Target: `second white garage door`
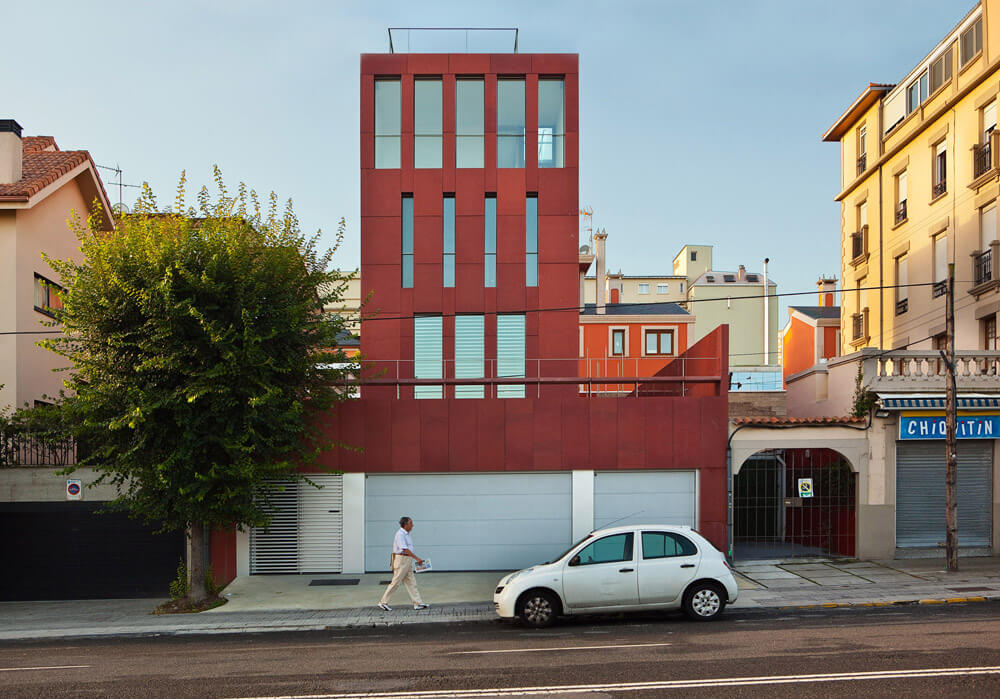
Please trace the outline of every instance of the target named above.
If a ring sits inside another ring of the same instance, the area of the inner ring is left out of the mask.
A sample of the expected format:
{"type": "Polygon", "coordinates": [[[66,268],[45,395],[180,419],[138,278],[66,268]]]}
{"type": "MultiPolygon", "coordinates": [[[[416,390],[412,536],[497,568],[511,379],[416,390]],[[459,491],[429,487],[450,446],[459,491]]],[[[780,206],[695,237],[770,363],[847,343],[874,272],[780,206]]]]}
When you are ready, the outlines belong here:
{"type": "Polygon", "coordinates": [[[597,472],[595,476],[594,497],[594,529],[610,526],[650,523],[697,526],[696,488],[696,473],[692,471],[625,471],[621,472],[597,472]]]}
{"type": "Polygon", "coordinates": [[[549,560],[563,551],[571,544],[572,485],[570,472],[558,473],[368,475],[365,484],[365,564],[368,571],[388,571],[391,544],[401,516],[411,516],[416,524],[412,534],[417,555],[432,561],[435,570],[513,570],[549,560]]]}

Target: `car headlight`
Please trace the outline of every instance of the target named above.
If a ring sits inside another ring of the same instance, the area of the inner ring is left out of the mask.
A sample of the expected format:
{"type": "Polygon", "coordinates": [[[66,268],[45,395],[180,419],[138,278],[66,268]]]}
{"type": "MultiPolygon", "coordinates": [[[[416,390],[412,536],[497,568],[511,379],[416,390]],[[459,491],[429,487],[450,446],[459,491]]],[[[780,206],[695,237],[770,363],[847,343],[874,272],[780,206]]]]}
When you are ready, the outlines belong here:
{"type": "Polygon", "coordinates": [[[530,572],[534,568],[529,568],[514,572],[509,575],[501,581],[501,586],[507,585],[512,581],[518,576],[522,574],[530,572]]]}

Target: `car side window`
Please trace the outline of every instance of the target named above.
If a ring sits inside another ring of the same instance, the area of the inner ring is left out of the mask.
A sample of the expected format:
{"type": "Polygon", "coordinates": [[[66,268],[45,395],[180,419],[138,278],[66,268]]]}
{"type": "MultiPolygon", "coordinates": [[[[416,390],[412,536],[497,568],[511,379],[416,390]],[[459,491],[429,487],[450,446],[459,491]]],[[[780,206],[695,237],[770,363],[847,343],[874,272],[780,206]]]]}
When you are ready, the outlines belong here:
{"type": "Polygon", "coordinates": [[[604,537],[584,547],[571,561],[571,565],[588,565],[604,563],[631,561],[633,557],[633,533],[623,533],[604,537]]]}
{"type": "Polygon", "coordinates": [[[698,550],[691,541],[681,535],[670,532],[642,532],[642,549],[643,559],[652,559],[696,555],[698,550]]]}

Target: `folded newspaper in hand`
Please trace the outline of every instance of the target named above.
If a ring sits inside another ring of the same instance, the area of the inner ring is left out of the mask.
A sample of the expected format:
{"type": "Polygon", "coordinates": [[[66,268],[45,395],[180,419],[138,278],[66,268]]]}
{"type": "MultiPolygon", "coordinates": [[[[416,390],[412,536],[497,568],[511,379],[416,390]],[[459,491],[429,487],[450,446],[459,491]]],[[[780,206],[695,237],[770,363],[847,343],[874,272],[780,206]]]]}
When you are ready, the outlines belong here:
{"type": "Polygon", "coordinates": [[[430,559],[424,559],[422,563],[415,564],[414,568],[414,572],[418,573],[432,570],[432,563],[430,559]]]}

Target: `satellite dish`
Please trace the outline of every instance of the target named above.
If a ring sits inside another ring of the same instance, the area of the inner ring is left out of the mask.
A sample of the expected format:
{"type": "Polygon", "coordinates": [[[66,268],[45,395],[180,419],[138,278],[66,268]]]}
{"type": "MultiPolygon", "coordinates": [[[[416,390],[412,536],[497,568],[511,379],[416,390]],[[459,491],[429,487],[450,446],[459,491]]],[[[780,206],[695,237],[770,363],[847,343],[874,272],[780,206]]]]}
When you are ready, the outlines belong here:
{"type": "Polygon", "coordinates": [[[590,248],[588,245],[584,245],[580,247],[579,252],[582,254],[587,255],[585,254],[590,254],[590,248]]]}
{"type": "Polygon", "coordinates": [[[130,213],[129,206],[123,203],[118,204],[114,204],[112,207],[113,212],[117,214],[126,214],[130,213]]]}

